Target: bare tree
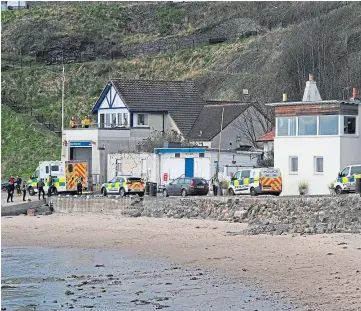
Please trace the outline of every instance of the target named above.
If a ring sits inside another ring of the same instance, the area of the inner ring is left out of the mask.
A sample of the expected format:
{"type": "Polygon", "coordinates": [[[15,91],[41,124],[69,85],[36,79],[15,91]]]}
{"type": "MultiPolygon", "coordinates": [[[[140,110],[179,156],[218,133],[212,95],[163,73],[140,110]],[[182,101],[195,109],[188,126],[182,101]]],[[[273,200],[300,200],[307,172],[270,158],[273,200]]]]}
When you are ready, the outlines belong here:
{"type": "Polygon", "coordinates": [[[158,131],[154,130],[150,136],[142,141],[143,142],[138,143],[137,148],[139,152],[154,152],[155,147],[156,148],[161,148],[163,147],[165,142],[178,142],[182,143],[182,146],[190,146],[191,142],[183,138],[183,136],[179,133],[177,131],[171,130],[167,132],[158,131]]]}
{"type": "Polygon", "coordinates": [[[274,122],[273,110],[260,104],[254,104],[247,109],[240,115],[236,121],[233,126],[239,137],[242,143],[249,145],[255,148],[258,148],[257,140],[263,135],[268,132],[272,130],[274,122]],[[259,106],[259,108],[256,107],[259,106]]]}

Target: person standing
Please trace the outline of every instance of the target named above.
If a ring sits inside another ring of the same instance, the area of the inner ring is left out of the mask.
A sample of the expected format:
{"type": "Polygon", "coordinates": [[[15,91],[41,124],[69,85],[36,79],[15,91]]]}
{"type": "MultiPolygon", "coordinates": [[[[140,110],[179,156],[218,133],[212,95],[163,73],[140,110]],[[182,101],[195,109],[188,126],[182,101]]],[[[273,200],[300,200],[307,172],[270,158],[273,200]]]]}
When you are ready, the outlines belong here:
{"type": "Polygon", "coordinates": [[[217,196],[217,192],[219,184],[218,178],[216,174],[212,177],[211,183],[212,182],[213,193],[216,197],[217,196]]]}
{"type": "Polygon", "coordinates": [[[12,203],[13,201],[13,196],[15,188],[14,183],[9,183],[9,185],[7,189],[8,193],[7,199],[7,203],[9,203],[9,199],[10,199],[12,203]]]}
{"type": "Polygon", "coordinates": [[[76,122],[75,117],[72,117],[70,121],[70,127],[72,128],[76,128],[76,122]]]}
{"type": "Polygon", "coordinates": [[[21,196],[21,189],[22,179],[18,176],[17,176],[15,181],[17,193],[17,196],[21,196]]]}
{"type": "Polygon", "coordinates": [[[25,197],[26,199],[26,190],[27,192],[26,187],[26,183],[24,182],[22,186],[23,201],[26,201],[25,197]]]}
{"type": "Polygon", "coordinates": [[[44,187],[45,185],[42,178],[40,178],[37,184],[38,194],[38,196],[40,201],[41,192],[43,196],[43,199],[45,199],[45,194],[44,187]]]}
{"type": "Polygon", "coordinates": [[[84,128],[89,128],[91,122],[89,118],[87,117],[89,116],[85,116],[84,120],[83,121],[84,128]]]}
{"type": "Polygon", "coordinates": [[[82,177],[80,176],[78,176],[77,181],[77,193],[78,195],[82,195],[82,177]]]}
{"type": "Polygon", "coordinates": [[[15,179],[12,175],[11,177],[10,175],[9,184],[14,185],[15,181],[15,179]]]}
{"type": "Polygon", "coordinates": [[[54,184],[53,179],[51,175],[49,175],[48,182],[48,196],[51,196],[53,192],[54,184]]]}

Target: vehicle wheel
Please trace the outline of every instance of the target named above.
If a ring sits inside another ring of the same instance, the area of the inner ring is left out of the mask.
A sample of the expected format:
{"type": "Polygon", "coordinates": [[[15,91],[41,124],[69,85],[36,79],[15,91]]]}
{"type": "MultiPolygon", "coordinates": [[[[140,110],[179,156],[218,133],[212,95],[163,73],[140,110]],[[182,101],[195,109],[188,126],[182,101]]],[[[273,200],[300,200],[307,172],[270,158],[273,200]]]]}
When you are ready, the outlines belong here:
{"type": "Polygon", "coordinates": [[[187,196],[187,192],[186,189],[183,189],[181,193],[182,197],[186,197],[187,196]]]}
{"type": "Polygon", "coordinates": [[[35,190],[33,189],[34,188],[30,186],[28,189],[29,194],[30,196],[34,196],[35,194],[35,190]]]}
{"type": "Polygon", "coordinates": [[[255,189],[256,188],[251,188],[250,191],[251,196],[257,196],[258,195],[255,189]]]}
{"type": "Polygon", "coordinates": [[[235,195],[235,193],[233,189],[234,188],[230,188],[228,191],[229,195],[235,195]]]}
{"type": "Polygon", "coordinates": [[[143,197],[144,196],[144,192],[142,192],[138,193],[139,198],[140,197],[143,197]]]}
{"type": "Polygon", "coordinates": [[[169,197],[168,191],[165,189],[163,191],[163,196],[165,197],[169,197]]]}
{"type": "Polygon", "coordinates": [[[57,188],[55,186],[52,191],[53,194],[56,195],[58,194],[57,188]]]}
{"type": "Polygon", "coordinates": [[[343,191],[341,187],[339,186],[338,185],[335,189],[335,193],[339,195],[343,193],[343,191]]]}
{"type": "Polygon", "coordinates": [[[101,194],[103,194],[103,196],[107,196],[107,190],[104,188],[101,189],[101,194]]]}
{"type": "Polygon", "coordinates": [[[280,196],[281,193],[279,191],[278,193],[274,193],[275,196],[280,196]]]}
{"type": "Polygon", "coordinates": [[[119,191],[119,195],[122,195],[120,196],[125,197],[126,193],[124,188],[121,188],[119,191]]]}

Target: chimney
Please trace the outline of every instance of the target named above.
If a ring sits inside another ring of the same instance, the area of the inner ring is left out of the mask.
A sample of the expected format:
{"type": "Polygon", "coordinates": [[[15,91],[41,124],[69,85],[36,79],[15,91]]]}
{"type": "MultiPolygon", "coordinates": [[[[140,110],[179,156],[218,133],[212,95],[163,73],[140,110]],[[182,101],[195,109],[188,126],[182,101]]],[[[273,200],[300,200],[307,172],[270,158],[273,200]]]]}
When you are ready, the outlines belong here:
{"type": "Polygon", "coordinates": [[[356,99],[358,94],[358,92],[357,88],[353,88],[352,91],[352,99],[356,99]]]}
{"type": "Polygon", "coordinates": [[[287,94],[285,93],[283,93],[283,102],[287,102],[287,94]]]}
{"type": "Polygon", "coordinates": [[[302,101],[306,101],[304,102],[311,101],[320,101],[322,100],[316,84],[316,81],[314,81],[314,78],[312,74],[309,74],[309,79],[306,83],[306,87],[305,88],[303,97],[302,101]]]}

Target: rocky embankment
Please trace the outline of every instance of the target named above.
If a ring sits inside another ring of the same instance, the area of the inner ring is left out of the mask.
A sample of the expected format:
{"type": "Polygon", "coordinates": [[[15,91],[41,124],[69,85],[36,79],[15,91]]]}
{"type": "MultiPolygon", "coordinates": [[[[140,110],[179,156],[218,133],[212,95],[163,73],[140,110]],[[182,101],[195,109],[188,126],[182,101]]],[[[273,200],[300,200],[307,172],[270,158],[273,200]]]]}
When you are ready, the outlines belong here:
{"type": "Polygon", "coordinates": [[[220,221],[226,221],[248,223],[248,228],[241,232],[232,234],[247,234],[251,235],[262,234],[279,235],[289,233],[307,234],[326,233],[361,233],[361,198],[356,195],[345,195],[343,196],[309,197],[259,197],[255,198],[245,197],[203,197],[142,199],[126,198],[108,198],[100,197],[96,198],[88,197],[80,198],[60,197],[54,198],[54,212],[85,212],[118,214],[133,217],[159,217],[216,219],[220,221]]]}

